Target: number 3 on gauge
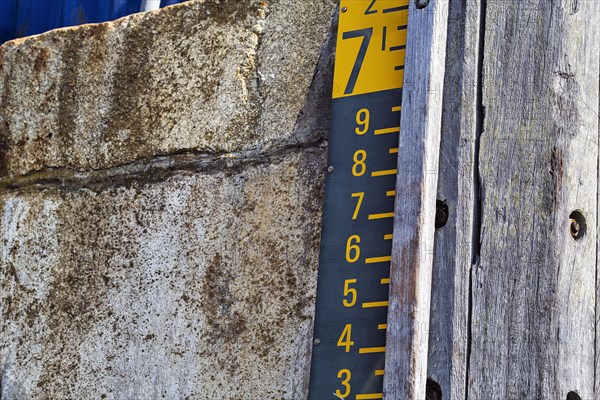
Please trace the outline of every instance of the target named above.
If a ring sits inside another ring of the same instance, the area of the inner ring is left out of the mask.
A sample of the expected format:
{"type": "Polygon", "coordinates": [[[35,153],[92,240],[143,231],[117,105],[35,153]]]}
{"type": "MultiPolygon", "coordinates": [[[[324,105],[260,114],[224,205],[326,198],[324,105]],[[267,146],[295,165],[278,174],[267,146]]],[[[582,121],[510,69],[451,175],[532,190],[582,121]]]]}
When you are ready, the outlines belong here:
{"type": "Polygon", "coordinates": [[[350,395],[351,389],[350,382],[351,376],[351,372],[347,369],[343,369],[338,372],[337,377],[338,379],[342,379],[341,384],[344,388],[344,392],[342,393],[338,388],[335,392],[336,396],[343,398],[345,398],[350,395]]]}

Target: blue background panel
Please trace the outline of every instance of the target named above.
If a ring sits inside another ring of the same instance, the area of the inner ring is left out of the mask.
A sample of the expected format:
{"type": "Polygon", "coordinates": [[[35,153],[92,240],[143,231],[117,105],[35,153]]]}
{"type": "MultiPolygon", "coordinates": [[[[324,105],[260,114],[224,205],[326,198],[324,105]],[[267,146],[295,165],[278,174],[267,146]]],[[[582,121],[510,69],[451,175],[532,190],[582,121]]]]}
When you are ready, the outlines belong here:
{"type": "MultiPolygon", "coordinates": [[[[42,33],[52,29],[89,23],[103,22],[116,19],[140,11],[142,0],[0,0],[0,43],[20,37],[42,33]]],[[[161,0],[161,7],[182,2],[186,0],[161,0]]]]}

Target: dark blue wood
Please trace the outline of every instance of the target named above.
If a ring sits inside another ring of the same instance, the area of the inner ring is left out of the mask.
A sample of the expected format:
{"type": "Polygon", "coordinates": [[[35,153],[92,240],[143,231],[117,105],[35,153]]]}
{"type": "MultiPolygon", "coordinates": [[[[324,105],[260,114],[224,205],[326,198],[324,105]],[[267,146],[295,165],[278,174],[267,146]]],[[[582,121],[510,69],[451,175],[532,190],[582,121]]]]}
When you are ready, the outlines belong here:
{"type": "MultiPolygon", "coordinates": [[[[139,12],[142,0],[0,0],[0,43],[13,39],[29,35],[37,34],[60,27],[71,26],[87,23],[94,23],[112,20],[134,13],[139,12]]],[[[161,0],[161,6],[165,6],[180,3],[186,0],[161,0]]]]}

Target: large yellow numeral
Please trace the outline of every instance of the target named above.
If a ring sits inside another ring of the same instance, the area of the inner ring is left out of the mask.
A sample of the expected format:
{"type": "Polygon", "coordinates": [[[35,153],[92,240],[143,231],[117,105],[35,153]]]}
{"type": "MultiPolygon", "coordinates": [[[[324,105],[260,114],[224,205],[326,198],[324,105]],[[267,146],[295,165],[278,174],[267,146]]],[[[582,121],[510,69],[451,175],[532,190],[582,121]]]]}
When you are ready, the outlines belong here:
{"type": "Polygon", "coordinates": [[[357,292],[355,288],[351,288],[350,285],[357,282],[357,279],[346,279],[344,283],[344,297],[351,295],[351,300],[345,299],[343,299],[343,305],[346,307],[351,307],[355,305],[357,298],[357,292]]]}
{"type": "Polygon", "coordinates": [[[357,150],[354,154],[353,158],[354,164],[352,168],[352,172],[354,176],[363,176],[366,170],[366,166],[365,162],[367,157],[367,154],[365,150],[357,150]]]}
{"type": "Polygon", "coordinates": [[[359,211],[361,207],[364,196],[364,192],[359,192],[357,193],[352,193],[351,197],[354,198],[356,198],[357,196],[358,200],[353,215],[352,220],[356,220],[358,216],[359,211]]]}
{"type": "Polygon", "coordinates": [[[360,110],[359,110],[356,115],[356,122],[358,126],[355,128],[355,132],[357,135],[361,135],[365,134],[368,130],[369,129],[370,113],[368,109],[364,108],[360,110]]]}
{"type": "Polygon", "coordinates": [[[344,393],[342,393],[339,389],[335,391],[336,396],[343,398],[345,398],[350,395],[351,389],[350,382],[351,376],[351,372],[347,369],[343,369],[338,372],[337,377],[338,379],[342,379],[341,385],[344,387],[344,393]]]}
{"type": "Polygon", "coordinates": [[[351,339],[351,334],[352,326],[351,324],[347,324],[344,329],[337,343],[338,348],[339,347],[345,347],[345,352],[350,352],[350,348],[354,345],[354,343],[351,339]]]}
{"type": "Polygon", "coordinates": [[[347,262],[352,263],[356,262],[360,256],[360,248],[357,243],[360,243],[360,236],[356,235],[353,235],[348,238],[347,242],[346,253],[346,258],[347,262]],[[354,253],[354,255],[351,254],[354,253]]]}

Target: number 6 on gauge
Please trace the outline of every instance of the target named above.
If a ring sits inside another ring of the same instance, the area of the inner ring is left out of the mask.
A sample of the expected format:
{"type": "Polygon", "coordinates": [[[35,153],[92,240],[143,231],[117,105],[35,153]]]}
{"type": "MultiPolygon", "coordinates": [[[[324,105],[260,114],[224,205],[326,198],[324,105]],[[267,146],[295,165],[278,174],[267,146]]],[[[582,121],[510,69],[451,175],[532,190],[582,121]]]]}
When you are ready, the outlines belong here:
{"type": "Polygon", "coordinates": [[[348,238],[347,242],[346,253],[346,261],[350,263],[354,263],[359,260],[360,254],[360,248],[357,243],[360,243],[360,236],[356,235],[353,235],[348,238]],[[351,254],[354,253],[354,255],[351,254]]]}

